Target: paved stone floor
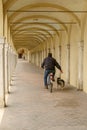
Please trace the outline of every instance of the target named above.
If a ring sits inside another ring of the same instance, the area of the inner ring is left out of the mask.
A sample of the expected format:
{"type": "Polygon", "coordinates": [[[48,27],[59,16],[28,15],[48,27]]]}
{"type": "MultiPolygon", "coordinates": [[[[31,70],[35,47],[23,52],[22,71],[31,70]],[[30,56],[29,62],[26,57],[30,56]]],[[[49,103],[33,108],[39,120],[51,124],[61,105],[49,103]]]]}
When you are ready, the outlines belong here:
{"type": "Polygon", "coordinates": [[[5,108],[4,113],[2,119],[0,123],[0,130],[87,130],[87,96],[84,92],[78,91],[75,88],[71,87],[67,87],[63,90],[59,89],[56,88],[56,83],[53,90],[53,93],[50,93],[49,90],[44,89],[43,84],[43,70],[25,61],[20,60],[18,63],[12,79],[12,84],[10,88],[10,93],[8,97],[7,104],[8,106],[5,108]]]}

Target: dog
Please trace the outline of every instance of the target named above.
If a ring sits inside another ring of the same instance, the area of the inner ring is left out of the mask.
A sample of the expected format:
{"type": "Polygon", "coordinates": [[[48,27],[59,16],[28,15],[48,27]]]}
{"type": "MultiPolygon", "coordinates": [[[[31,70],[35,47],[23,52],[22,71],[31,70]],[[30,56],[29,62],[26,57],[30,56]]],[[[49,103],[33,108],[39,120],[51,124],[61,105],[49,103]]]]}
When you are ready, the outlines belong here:
{"type": "Polygon", "coordinates": [[[57,88],[59,86],[63,89],[65,86],[65,81],[59,77],[57,79],[57,88]]]}

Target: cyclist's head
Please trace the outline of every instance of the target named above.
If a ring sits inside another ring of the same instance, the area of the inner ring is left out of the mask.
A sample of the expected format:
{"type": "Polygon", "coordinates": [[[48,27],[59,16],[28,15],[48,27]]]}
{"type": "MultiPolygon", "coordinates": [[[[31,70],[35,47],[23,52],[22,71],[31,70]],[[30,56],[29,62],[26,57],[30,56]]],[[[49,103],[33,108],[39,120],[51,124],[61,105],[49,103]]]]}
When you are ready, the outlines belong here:
{"type": "Polygon", "coordinates": [[[52,57],[52,53],[48,53],[48,57],[52,57]]]}

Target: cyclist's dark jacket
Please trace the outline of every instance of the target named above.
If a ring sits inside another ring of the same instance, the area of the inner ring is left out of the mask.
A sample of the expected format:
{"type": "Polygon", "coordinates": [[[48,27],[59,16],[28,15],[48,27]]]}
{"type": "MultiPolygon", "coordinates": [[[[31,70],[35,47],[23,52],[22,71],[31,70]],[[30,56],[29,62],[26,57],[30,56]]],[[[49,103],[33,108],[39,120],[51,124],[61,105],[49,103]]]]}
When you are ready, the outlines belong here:
{"type": "Polygon", "coordinates": [[[61,67],[56,60],[52,57],[49,57],[48,55],[48,57],[44,59],[43,63],[41,65],[42,68],[45,68],[45,70],[55,70],[55,65],[60,71],[61,69],[61,67]]]}

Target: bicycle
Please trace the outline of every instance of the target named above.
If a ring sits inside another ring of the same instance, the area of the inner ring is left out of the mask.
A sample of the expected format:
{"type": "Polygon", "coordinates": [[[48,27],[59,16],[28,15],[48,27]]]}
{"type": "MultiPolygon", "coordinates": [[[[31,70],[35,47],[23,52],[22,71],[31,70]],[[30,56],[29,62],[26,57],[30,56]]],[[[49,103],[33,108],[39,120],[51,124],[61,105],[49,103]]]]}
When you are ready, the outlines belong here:
{"type": "Polygon", "coordinates": [[[51,94],[53,89],[54,76],[53,72],[50,72],[47,77],[47,81],[48,89],[49,87],[51,94]]]}

